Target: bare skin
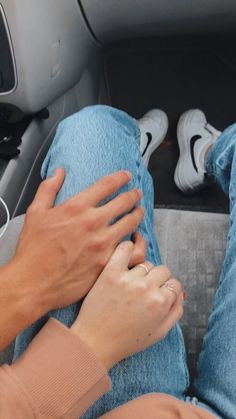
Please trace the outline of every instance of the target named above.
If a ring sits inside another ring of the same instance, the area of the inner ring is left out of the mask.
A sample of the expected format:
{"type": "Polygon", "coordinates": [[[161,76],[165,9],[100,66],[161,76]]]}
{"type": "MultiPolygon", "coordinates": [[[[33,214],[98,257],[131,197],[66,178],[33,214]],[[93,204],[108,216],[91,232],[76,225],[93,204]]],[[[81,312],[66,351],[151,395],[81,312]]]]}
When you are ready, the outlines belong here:
{"type": "Polygon", "coordinates": [[[172,276],[168,268],[164,266],[154,267],[150,262],[144,262],[150,273],[147,273],[143,267],[137,266],[129,270],[129,265],[133,250],[133,242],[124,242],[118,246],[106,267],[85,299],[78,317],[71,329],[97,356],[108,370],[119,361],[152,345],[163,338],[174,325],[183,315],[183,302],[185,297],[180,283],[172,276]],[[166,285],[172,286],[172,291],[168,289],[166,285]]]}
{"type": "MultiPolygon", "coordinates": [[[[134,208],[143,194],[138,190],[132,190],[122,194],[105,205],[98,207],[100,203],[130,181],[131,175],[127,172],[119,172],[102,179],[92,186],[59,206],[54,207],[55,198],[63,183],[65,175],[63,169],[58,169],[53,177],[43,182],[40,186],[33,202],[27,211],[25,223],[17,248],[16,253],[11,262],[0,269],[0,350],[4,349],[18,334],[48,311],[69,305],[81,299],[87,294],[106,265],[118,244],[125,236],[135,231],[142,220],[144,213],[143,208],[134,208]],[[113,220],[123,215],[120,220],[111,225],[113,220]]],[[[145,241],[137,233],[134,237],[135,243],[130,264],[132,266],[145,260],[146,246],[145,241]]]]}

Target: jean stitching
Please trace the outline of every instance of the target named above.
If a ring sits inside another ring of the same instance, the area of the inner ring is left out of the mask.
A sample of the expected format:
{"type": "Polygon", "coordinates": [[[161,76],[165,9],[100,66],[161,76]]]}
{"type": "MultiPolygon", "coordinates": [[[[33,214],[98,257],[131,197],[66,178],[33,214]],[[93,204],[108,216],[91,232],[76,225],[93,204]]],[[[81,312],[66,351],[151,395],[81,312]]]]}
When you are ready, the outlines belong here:
{"type": "MultiPolygon", "coordinates": [[[[155,259],[153,247],[153,244],[151,238],[151,237],[148,233],[146,217],[144,217],[143,222],[144,230],[148,238],[148,242],[147,245],[150,246],[151,251],[154,261],[155,259]]],[[[142,178],[141,173],[141,166],[142,165],[138,166],[137,162],[139,162],[141,158],[141,155],[140,158],[136,160],[137,174],[135,175],[137,175],[136,179],[139,189],[141,189],[141,182],[142,178]]]]}
{"type": "MultiPolygon", "coordinates": [[[[177,327],[181,330],[179,330],[181,337],[180,341],[181,345],[181,357],[184,369],[185,382],[185,386],[186,390],[188,389],[190,382],[189,377],[189,373],[186,361],[186,355],[185,344],[184,346],[182,331],[180,326],[179,323],[177,327]]],[[[148,246],[149,246],[151,250],[151,254],[153,258],[153,260],[156,260],[154,253],[153,243],[152,242],[152,236],[148,234],[147,223],[145,217],[144,220],[144,229],[147,236],[149,238],[148,242],[148,246]]],[[[136,159],[137,173],[137,181],[138,179],[138,175],[142,176],[141,175],[141,172],[140,167],[137,166],[137,161],[136,159]]],[[[138,181],[139,186],[141,186],[141,181],[142,180],[138,181]]]]}
{"type": "Polygon", "coordinates": [[[140,148],[141,138],[141,132],[138,124],[136,123],[135,123],[136,125],[134,127],[135,133],[134,135],[136,143],[138,146],[139,152],[141,156],[140,148]]]}
{"type": "Polygon", "coordinates": [[[185,376],[186,386],[186,392],[189,387],[190,383],[189,372],[186,360],[186,349],[183,340],[182,330],[179,323],[178,324],[181,334],[181,354],[182,360],[184,367],[185,376]]]}
{"type": "MultiPolygon", "coordinates": [[[[134,124],[135,135],[134,135],[138,149],[138,155],[136,160],[137,174],[137,180],[139,188],[141,189],[141,182],[142,178],[141,174],[141,167],[142,161],[141,163],[142,155],[141,157],[140,147],[138,146],[138,142],[140,145],[141,132],[139,127],[135,120],[134,122],[135,126],[134,124]],[[140,163],[139,165],[137,164],[140,163]]],[[[146,234],[149,239],[148,242],[148,246],[150,246],[151,252],[153,259],[154,260],[156,259],[154,254],[154,250],[152,241],[151,237],[148,233],[146,218],[143,219],[144,229],[146,234]]]]}

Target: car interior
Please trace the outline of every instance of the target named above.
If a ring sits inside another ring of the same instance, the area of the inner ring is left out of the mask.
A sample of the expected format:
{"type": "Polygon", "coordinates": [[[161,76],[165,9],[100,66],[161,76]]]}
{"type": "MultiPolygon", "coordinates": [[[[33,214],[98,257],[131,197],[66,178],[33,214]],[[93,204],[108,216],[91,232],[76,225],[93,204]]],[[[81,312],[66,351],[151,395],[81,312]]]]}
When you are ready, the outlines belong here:
{"type": "MultiPolygon", "coordinates": [[[[185,307],[185,315],[181,321],[185,338],[191,374],[195,373],[210,310],[219,279],[227,239],[229,202],[217,185],[211,185],[191,196],[184,196],[174,184],[174,171],[178,157],[176,130],[177,121],[182,113],[191,108],[199,108],[205,112],[210,123],[221,131],[236,120],[236,111],[234,104],[234,88],[236,91],[236,60],[235,56],[236,32],[236,4],[234,0],[197,0],[193,2],[170,0],[39,0],[0,0],[0,195],[7,204],[12,219],[7,234],[11,234],[13,228],[21,228],[24,214],[32,200],[40,182],[40,168],[60,121],[88,105],[105,104],[121,109],[138,119],[150,109],[161,108],[168,114],[170,127],[166,139],[153,155],[149,167],[153,179],[155,192],[155,226],[163,262],[169,265],[174,275],[182,281],[189,297],[185,307]]],[[[12,346],[0,356],[0,363],[12,360],[12,346]]],[[[2,239],[0,249],[1,264],[6,262],[4,251],[4,239],[2,239]]],[[[4,216],[0,210],[0,223],[4,225],[4,216]]]]}

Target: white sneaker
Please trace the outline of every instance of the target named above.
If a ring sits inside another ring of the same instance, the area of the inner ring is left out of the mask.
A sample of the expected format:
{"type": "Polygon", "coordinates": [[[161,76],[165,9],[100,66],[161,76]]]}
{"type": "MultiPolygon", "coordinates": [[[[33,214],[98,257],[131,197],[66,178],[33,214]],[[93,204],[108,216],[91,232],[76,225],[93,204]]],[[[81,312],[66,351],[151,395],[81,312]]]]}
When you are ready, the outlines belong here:
{"type": "Polygon", "coordinates": [[[168,129],[168,118],[165,112],[161,110],[157,109],[153,109],[144,115],[141,119],[137,121],[139,125],[141,133],[141,138],[140,147],[144,163],[147,168],[148,166],[151,155],[157,148],[161,144],[165,137],[168,129]]]}
{"type": "Polygon", "coordinates": [[[176,168],[174,178],[176,186],[183,192],[189,194],[203,187],[208,183],[206,178],[205,161],[206,153],[209,148],[217,139],[220,136],[221,132],[217,130],[208,123],[204,114],[200,109],[193,109],[183,113],[178,123],[177,133],[180,155],[176,168]]]}

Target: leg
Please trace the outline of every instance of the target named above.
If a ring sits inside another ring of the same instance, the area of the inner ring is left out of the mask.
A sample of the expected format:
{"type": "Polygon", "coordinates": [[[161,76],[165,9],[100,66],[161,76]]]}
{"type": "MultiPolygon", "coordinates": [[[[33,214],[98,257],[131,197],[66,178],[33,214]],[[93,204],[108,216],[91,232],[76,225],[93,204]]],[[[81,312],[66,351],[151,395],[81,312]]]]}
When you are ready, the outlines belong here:
{"type": "MultiPolygon", "coordinates": [[[[160,264],[160,259],[157,242],[153,230],[153,189],[151,177],[143,165],[139,148],[140,132],[138,125],[133,119],[123,112],[102,106],[88,108],[64,121],[60,126],[53,144],[44,163],[42,171],[43,176],[50,176],[57,166],[61,166],[65,168],[67,174],[65,183],[57,199],[56,205],[77,193],[103,176],[122,169],[130,170],[134,177],[129,187],[140,187],[144,193],[142,205],[146,207],[146,216],[139,229],[148,244],[148,259],[155,264],[160,264]]],[[[113,391],[104,397],[87,413],[84,417],[97,417],[116,406],[142,394],[155,391],[169,393],[178,397],[182,397],[188,385],[188,376],[183,338],[178,324],[162,342],[143,352],[122,362],[112,369],[113,391]]],[[[15,355],[18,356],[37,332],[45,319],[43,319],[22,334],[17,340],[16,351],[15,355]]],[[[67,325],[72,323],[79,309],[78,304],[49,314],[54,316],[67,325]]]]}
{"type": "Polygon", "coordinates": [[[236,124],[226,130],[218,139],[211,149],[206,162],[207,173],[215,178],[216,181],[230,198],[230,227],[226,254],[221,274],[220,283],[215,299],[212,313],[209,320],[208,332],[204,340],[203,347],[199,362],[197,378],[194,383],[194,388],[196,396],[202,401],[216,410],[223,418],[236,418],[236,323],[236,239],[235,241],[236,232],[236,124]]]}

